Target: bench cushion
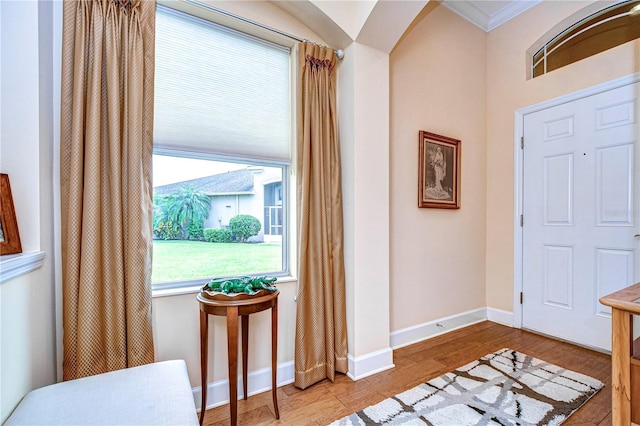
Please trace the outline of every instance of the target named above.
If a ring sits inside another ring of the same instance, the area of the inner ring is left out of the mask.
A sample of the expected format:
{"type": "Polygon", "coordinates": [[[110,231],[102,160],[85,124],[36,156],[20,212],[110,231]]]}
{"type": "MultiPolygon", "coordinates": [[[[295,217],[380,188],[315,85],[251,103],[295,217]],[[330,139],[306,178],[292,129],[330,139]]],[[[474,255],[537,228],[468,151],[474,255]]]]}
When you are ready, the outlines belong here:
{"type": "Polygon", "coordinates": [[[155,363],[106,373],[55,384],[31,391],[23,399],[4,425],[199,425],[185,362],[181,360],[174,360],[155,363]]]}

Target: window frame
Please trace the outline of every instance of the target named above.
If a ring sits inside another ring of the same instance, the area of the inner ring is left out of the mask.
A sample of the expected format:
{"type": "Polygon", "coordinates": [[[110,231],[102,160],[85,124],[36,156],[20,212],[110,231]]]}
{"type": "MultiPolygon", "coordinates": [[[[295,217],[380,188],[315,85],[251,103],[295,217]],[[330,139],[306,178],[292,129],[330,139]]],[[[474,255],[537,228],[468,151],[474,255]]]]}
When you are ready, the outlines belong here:
{"type": "MultiPolygon", "coordinates": [[[[296,97],[295,72],[297,53],[295,47],[295,40],[245,22],[231,14],[223,13],[218,9],[202,3],[195,3],[186,1],[158,0],[157,6],[188,14],[243,33],[249,36],[282,46],[289,49],[290,124],[290,161],[286,162],[225,155],[204,150],[196,150],[153,143],[153,155],[159,155],[245,164],[268,167],[277,167],[282,169],[282,201],[283,209],[282,250],[282,270],[277,272],[264,271],[246,275],[263,275],[267,272],[271,275],[278,277],[278,282],[289,282],[297,280],[296,259],[297,250],[296,227],[295,179],[296,161],[295,127],[296,119],[295,101],[296,97]]],[[[192,293],[199,291],[209,277],[155,283],[151,284],[153,297],[158,297],[192,293]]]]}
{"type": "MultiPolygon", "coordinates": [[[[278,271],[260,271],[244,274],[248,276],[258,276],[267,274],[280,278],[289,279],[293,279],[291,251],[291,235],[295,235],[291,231],[292,224],[291,220],[293,208],[291,204],[290,165],[278,162],[259,161],[244,159],[235,159],[228,157],[201,152],[186,151],[173,148],[154,147],[153,154],[158,155],[192,159],[244,164],[252,166],[278,168],[282,170],[283,207],[282,212],[283,216],[282,233],[282,270],[278,271]]],[[[152,291],[161,291],[172,290],[195,286],[202,287],[205,281],[214,277],[204,277],[199,278],[162,282],[152,283],[152,291]]]]}

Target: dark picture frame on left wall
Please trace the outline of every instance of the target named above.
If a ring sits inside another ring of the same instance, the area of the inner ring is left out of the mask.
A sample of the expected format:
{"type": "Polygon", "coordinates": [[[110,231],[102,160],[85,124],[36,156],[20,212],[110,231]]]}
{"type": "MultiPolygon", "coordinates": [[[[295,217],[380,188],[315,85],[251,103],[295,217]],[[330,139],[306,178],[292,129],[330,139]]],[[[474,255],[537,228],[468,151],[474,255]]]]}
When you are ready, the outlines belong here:
{"type": "Polygon", "coordinates": [[[10,186],[9,176],[6,174],[0,174],[0,255],[17,254],[22,252],[22,250],[17,223],[10,186]]]}

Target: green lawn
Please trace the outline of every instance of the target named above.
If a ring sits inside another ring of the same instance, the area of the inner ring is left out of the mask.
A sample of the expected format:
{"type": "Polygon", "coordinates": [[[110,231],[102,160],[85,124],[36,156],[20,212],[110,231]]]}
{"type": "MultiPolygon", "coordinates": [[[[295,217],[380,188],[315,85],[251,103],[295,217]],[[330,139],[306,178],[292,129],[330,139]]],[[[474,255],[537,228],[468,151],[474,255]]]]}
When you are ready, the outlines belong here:
{"type": "Polygon", "coordinates": [[[280,271],[282,267],[282,247],[280,243],[213,243],[193,241],[169,240],[171,241],[153,240],[153,264],[152,279],[153,283],[202,278],[206,280],[218,276],[241,275],[253,272],[267,272],[280,271]]]}

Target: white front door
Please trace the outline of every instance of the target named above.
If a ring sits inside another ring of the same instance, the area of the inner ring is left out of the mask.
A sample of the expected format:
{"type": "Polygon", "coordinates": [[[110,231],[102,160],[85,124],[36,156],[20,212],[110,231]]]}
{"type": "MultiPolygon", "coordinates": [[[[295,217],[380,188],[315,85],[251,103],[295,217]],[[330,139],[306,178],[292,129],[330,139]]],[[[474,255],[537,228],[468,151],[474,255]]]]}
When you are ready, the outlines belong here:
{"type": "Polygon", "coordinates": [[[639,268],[638,239],[633,236],[639,233],[639,223],[638,144],[640,122],[637,98],[640,91],[640,82],[525,115],[524,119],[523,190],[523,327],[584,345],[611,350],[610,309],[597,302],[600,297],[628,286],[638,281],[639,268]]]}

